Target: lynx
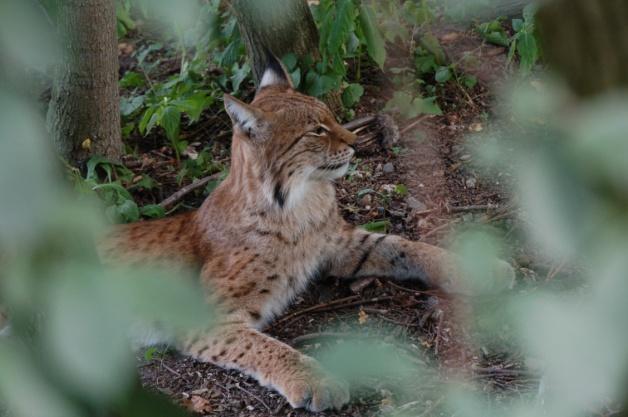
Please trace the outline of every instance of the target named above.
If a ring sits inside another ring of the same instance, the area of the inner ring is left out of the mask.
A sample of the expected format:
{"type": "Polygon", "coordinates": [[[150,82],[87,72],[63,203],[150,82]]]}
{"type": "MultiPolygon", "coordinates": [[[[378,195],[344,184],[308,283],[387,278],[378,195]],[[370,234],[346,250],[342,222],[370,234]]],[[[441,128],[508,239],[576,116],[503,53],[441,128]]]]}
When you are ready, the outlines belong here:
{"type": "MultiPolygon", "coordinates": [[[[346,223],[339,213],[335,199],[334,181],[346,173],[353,155],[356,136],[339,125],[330,110],[320,101],[296,91],[283,67],[276,58],[270,58],[270,63],[264,74],[253,102],[249,105],[227,94],[224,98],[225,108],[233,123],[232,153],[230,174],[196,211],[160,220],[118,226],[100,247],[102,257],[108,262],[126,261],[145,263],[167,259],[200,269],[200,284],[211,289],[211,300],[219,305],[224,314],[219,324],[206,332],[197,332],[178,341],[180,350],[198,360],[240,370],[282,394],[293,407],[317,411],[341,407],[350,400],[347,384],[330,375],[314,360],[288,345],[262,333],[260,329],[281,313],[300,292],[316,277],[323,274],[350,279],[372,276],[402,280],[416,280],[447,291],[456,291],[460,283],[454,256],[440,248],[392,235],[371,233],[346,223]]],[[[510,274],[510,267],[505,263],[499,267],[510,274]]]]}

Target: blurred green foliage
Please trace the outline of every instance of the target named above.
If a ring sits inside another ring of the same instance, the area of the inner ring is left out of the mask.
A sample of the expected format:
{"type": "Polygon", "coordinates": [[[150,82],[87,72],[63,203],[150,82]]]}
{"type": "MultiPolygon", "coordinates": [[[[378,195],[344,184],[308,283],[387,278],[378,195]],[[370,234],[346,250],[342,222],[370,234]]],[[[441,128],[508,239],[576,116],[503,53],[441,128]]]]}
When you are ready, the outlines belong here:
{"type": "MultiPolygon", "coordinates": [[[[495,402],[468,385],[432,383],[438,389],[430,401],[418,403],[418,413],[390,405],[384,412],[390,415],[539,416],[568,417],[592,414],[606,404],[624,402],[628,364],[628,344],[626,328],[628,285],[628,229],[627,166],[628,97],[618,92],[580,103],[554,79],[521,84],[501,102],[502,119],[508,128],[476,138],[478,152],[487,166],[513,173],[513,186],[522,206],[522,222],[532,242],[550,262],[579,265],[573,273],[585,283],[570,291],[548,291],[541,284],[530,288],[520,283],[514,291],[493,294],[500,284],[487,266],[505,251],[498,235],[471,229],[456,240],[464,270],[469,272],[477,304],[498,305],[498,310],[488,311],[485,331],[497,339],[507,325],[542,378],[537,390],[511,403],[495,402]]],[[[0,409],[14,416],[32,417],[114,415],[129,416],[174,416],[182,414],[138,388],[133,357],[126,336],[135,322],[158,323],[178,331],[208,325],[214,315],[203,299],[202,291],[184,277],[173,279],[164,272],[101,268],[93,243],[104,227],[92,203],[79,199],[63,180],[63,167],[54,159],[37,106],[5,78],[0,83],[0,295],[0,303],[9,308],[13,335],[0,338],[0,409]]],[[[392,379],[405,394],[425,399],[425,386],[439,379],[416,355],[417,347],[401,347],[414,355],[405,356],[384,343],[366,345],[361,341],[334,346],[320,356],[323,362],[345,378],[355,382],[392,379]]],[[[3,64],[14,74],[25,68],[45,68],[56,60],[53,36],[48,35],[37,9],[17,0],[7,0],[0,5],[0,40],[3,64]]],[[[91,185],[115,205],[126,196],[122,186],[114,186],[116,178],[125,178],[124,168],[93,159],[89,176],[99,169],[109,178],[109,186],[91,185]]],[[[129,114],[141,115],[149,106],[176,107],[152,91],[147,106],[129,114]]],[[[137,88],[149,83],[145,73],[124,78],[124,88],[137,88]]],[[[195,96],[179,75],[168,82],[186,98],[195,96]]],[[[187,77],[193,78],[195,57],[189,56],[187,77]]],[[[124,208],[115,214],[135,216],[135,208],[124,208]]],[[[198,113],[182,107],[177,111],[192,118],[198,113]]],[[[233,73],[222,80],[233,87],[233,73]]],[[[395,35],[390,31],[383,31],[384,39],[395,35]]]]}

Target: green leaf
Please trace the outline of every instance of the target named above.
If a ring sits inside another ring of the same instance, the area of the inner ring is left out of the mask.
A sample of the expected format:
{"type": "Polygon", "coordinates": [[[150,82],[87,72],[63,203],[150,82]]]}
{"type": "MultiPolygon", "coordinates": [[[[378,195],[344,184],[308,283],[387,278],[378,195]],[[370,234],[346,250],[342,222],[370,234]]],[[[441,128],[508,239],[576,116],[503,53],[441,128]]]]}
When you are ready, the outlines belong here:
{"type": "Polygon", "coordinates": [[[153,107],[148,107],[144,113],[138,125],[138,129],[141,134],[144,135],[147,133],[146,130],[149,122],[155,112],[155,108],[153,107]]]}
{"type": "Polygon", "coordinates": [[[376,194],[376,192],[375,190],[370,188],[366,188],[359,191],[358,190],[357,197],[359,199],[366,195],[371,194],[376,194]]]}
{"type": "Polygon", "coordinates": [[[294,87],[298,89],[301,83],[301,70],[300,68],[297,68],[290,74],[294,87]]]}
{"type": "Polygon", "coordinates": [[[336,12],[327,41],[327,46],[325,49],[330,55],[334,55],[340,51],[341,46],[343,46],[349,34],[353,29],[353,18],[355,14],[355,6],[352,0],[337,0],[335,3],[336,12]]]}
{"type": "Polygon", "coordinates": [[[436,62],[436,58],[433,54],[429,53],[425,55],[418,55],[415,59],[415,65],[419,74],[419,75],[428,74],[434,72],[438,68],[438,64],[436,62]]]}
{"type": "Polygon", "coordinates": [[[180,101],[176,101],[175,104],[181,111],[187,114],[191,122],[196,122],[199,120],[202,113],[205,110],[214,103],[214,98],[210,96],[203,92],[187,97],[186,99],[180,101]]]}
{"type": "Polygon", "coordinates": [[[150,204],[152,205],[147,205],[140,208],[140,213],[143,217],[156,218],[161,218],[165,217],[166,213],[164,208],[162,206],[154,204],[150,204]]]}
{"type": "Polygon", "coordinates": [[[11,410],[12,415],[35,417],[77,417],[82,415],[62,392],[47,379],[42,366],[35,361],[27,353],[23,346],[17,346],[3,341],[0,345],[0,387],[3,397],[3,413],[11,410]]]}
{"type": "Polygon", "coordinates": [[[332,91],[338,83],[338,80],[328,75],[319,75],[315,73],[311,72],[308,74],[313,74],[312,79],[313,81],[308,90],[308,94],[317,97],[321,97],[330,91],[332,91]]]}
{"type": "Polygon", "coordinates": [[[526,73],[532,69],[536,62],[538,58],[538,49],[535,37],[532,33],[525,32],[521,32],[518,42],[517,48],[517,52],[519,53],[521,61],[521,69],[526,73]]]}
{"type": "Polygon", "coordinates": [[[471,75],[465,75],[462,77],[462,81],[464,85],[468,88],[474,88],[477,83],[477,79],[475,76],[471,75]]]}
{"type": "Polygon", "coordinates": [[[234,64],[233,74],[231,78],[232,87],[234,94],[238,92],[242,83],[251,73],[251,67],[246,63],[241,66],[241,68],[238,64],[234,64]]]}
{"type": "Polygon", "coordinates": [[[501,46],[508,47],[509,45],[509,40],[507,36],[502,32],[489,32],[484,34],[483,35],[484,39],[490,43],[492,43],[501,46]]]}
{"type": "Polygon", "coordinates": [[[296,68],[298,61],[298,60],[297,56],[293,53],[288,53],[290,54],[286,54],[282,59],[282,63],[283,62],[288,72],[292,72],[296,68]]]}
{"type": "Polygon", "coordinates": [[[391,226],[391,222],[388,220],[381,220],[379,221],[375,221],[364,224],[360,226],[362,228],[367,231],[371,232],[382,233],[387,233],[387,232],[391,226]]]}
{"type": "Polygon", "coordinates": [[[120,81],[120,87],[125,88],[129,88],[140,87],[144,86],[146,82],[145,78],[142,74],[132,71],[127,71],[120,81]]]}
{"type": "Polygon", "coordinates": [[[523,16],[526,23],[533,23],[535,19],[535,15],[538,9],[538,5],[534,3],[531,3],[524,7],[523,12],[523,16]]]}
{"type": "Polygon", "coordinates": [[[120,205],[117,206],[116,211],[119,216],[123,221],[127,223],[134,222],[140,219],[140,212],[138,207],[136,203],[131,199],[123,201],[120,205]]]}
{"type": "Polygon", "coordinates": [[[219,62],[219,66],[225,68],[230,68],[236,63],[237,63],[241,56],[240,51],[241,46],[240,42],[231,42],[225,49],[220,57],[219,62]]]}
{"type": "Polygon", "coordinates": [[[364,32],[367,48],[369,55],[380,68],[383,69],[386,59],[386,53],[385,42],[376,22],[375,14],[371,6],[362,3],[360,7],[360,23],[364,32]]]}
{"type": "Polygon", "coordinates": [[[129,137],[134,130],[136,126],[135,127],[135,123],[131,122],[128,122],[123,126],[121,131],[123,139],[124,138],[125,139],[129,138],[129,137]]]}
{"type": "Polygon", "coordinates": [[[395,186],[394,193],[402,197],[406,196],[408,193],[408,188],[406,185],[402,184],[398,184],[395,186]]]}
{"type": "Polygon", "coordinates": [[[343,92],[342,97],[343,103],[346,107],[350,108],[357,104],[362,96],[364,92],[364,88],[359,84],[349,84],[349,85],[343,92]]]}
{"type": "Polygon", "coordinates": [[[131,200],[133,199],[131,195],[122,185],[117,182],[110,182],[112,183],[101,184],[94,186],[93,189],[95,191],[113,192],[116,196],[115,202],[121,202],[125,200],[131,200]]]}
{"type": "Polygon", "coordinates": [[[117,2],[116,7],[116,16],[118,23],[123,25],[127,29],[132,31],[135,27],[135,21],[131,17],[129,9],[119,2],[117,2]]]}
{"type": "Polygon", "coordinates": [[[47,316],[48,324],[44,329],[52,367],[60,376],[78,392],[91,399],[103,401],[121,398],[127,388],[131,387],[133,372],[133,357],[126,338],[129,316],[128,312],[112,299],[109,281],[97,270],[83,267],[74,267],[61,271],[48,288],[46,304],[50,307],[47,316]]]}
{"type": "Polygon", "coordinates": [[[445,66],[440,66],[437,70],[435,74],[435,80],[440,83],[445,83],[451,79],[452,75],[450,68],[445,66]]]}
{"type": "Polygon", "coordinates": [[[135,96],[130,98],[125,97],[121,97],[120,102],[120,112],[123,117],[128,117],[134,113],[142,107],[144,103],[145,97],[144,95],[135,96]]]}
{"type": "Polygon", "coordinates": [[[423,113],[437,115],[443,115],[442,111],[436,102],[436,97],[430,97],[421,99],[421,105],[423,113]]]}
{"type": "Polygon", "coordinates": [[[416,97],[406,92],[400,91],[402,92],[396,92],[393,97],[386,105],[384,111],[396,111],[406,118],[414,118],[421,114],[431,114],[440,115],[443,113],[435,101],[435,97],[426,98],[416,97]]]}
{"type": "Polygon", "coordinates": [[[157,347],[154,346],[147,348],[144,354],[144,359],[147,361],[152,361],[154,356],[158,351],[157,347]]]}
{"type": "Polygon", "coordinates": [[[524,20],[516,18],[518,19],[512,19],[512,26],[514,31],[517,32],[521,31],[523,27],[523,21],[524,20]]]}
{"type": "Polygon", "coordinates": [[[436,64],[441,65],[446,65],[446,56],[444,51],[437,38],[431,32],[427,32],[426,34],[421,37],[420,41],[422,46],[430,52],[434,57],[436,64]]]}
{"type": "Polygon", "coordinates": [[[179,109],[174,106],[168,106],[164,108],[162,116],[160,122],[160,124],[164,129],[169,140],[173,142],[178,141],[179,137],[179,132],[181,120],[181,113],[179,109]]]}
{"type": "Polygon", "coordinates": [[[111,165],[112,163],[106,158],[98,155],[90,158],[87,163],[87,167],[86,180],[97,180],[98,178],[96,173],[96,169],[99,165],[107,172],[109,181],[111,181],[111,173],[112,175],[111,165]]]}

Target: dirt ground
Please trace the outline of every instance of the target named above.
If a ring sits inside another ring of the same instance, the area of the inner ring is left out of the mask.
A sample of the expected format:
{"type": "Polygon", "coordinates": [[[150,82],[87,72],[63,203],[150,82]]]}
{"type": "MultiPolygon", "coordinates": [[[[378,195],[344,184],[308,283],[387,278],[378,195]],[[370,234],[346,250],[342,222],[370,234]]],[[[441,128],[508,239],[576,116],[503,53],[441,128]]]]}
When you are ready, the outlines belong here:
{"type": "MultiPolygon", "coordinates": [[[[454,88],[444,92],[440,102],[444,116],[421,116],[412,120],[396,120],[402,137],[394,147],[357,155],[355,168],[337,186],[339,203],[345,218],[356,226],[376,221],[386,221],[387,232],[434,244],[445,244],[454,227],[473,222],[492,224],[516,236],[516,213],[509,202],[507,184],[496,178],[484,179],[473,168],[472,157],[465,147],[465,135],[485,129],[493,114],[491,107],[496,91],[507,74],[505,50],[484,44],[472,33],[445,27],[438,35],[450,59],[461,61],[464,56],[465,71],[476,75],[480,82],[470,91],[454,88]]],[[[535,390],[538,382],[525,368],[517,351],[501,351],[469,343],[470,336],[464,320],[466,304],[413,284],[388,282],[372,277],[355,283],[327,278],[314,285],[265,331],[313,356],[324,347],[350,338],[348,330],[363,327],[362,344],[390,342],[420,362],[428,361],[434,374],[445,380],[457,373],[464,374],[469,384],[474,383],[476,390],[503,397],[535,390]]],[[[227,371],[167,351],[154,354],[150,361],[139,357],[139,369],[143,384],[165,394],[193,411],[209,416],[366,416],[400,412],[410,415],[441,415],[441,398],[436,387],[427,387],[420,399],[396,393],[395,381],[367,381],[369,385],[352,388],[352,403],[341,411],[316,414],[292,409],[281,396],[236,371],[227,371]]],[[[169,149],[152,146],[160,138],[151,136],[141,140],[146,151],[139,156],[126,158],[126,165],[138,173],[148,173],[162,183],[163,195],[156,196],[137,192],[136,198],[154,203],[179,187],[170,168],[173,159],[169,149]]],[[[199,149],[209,144],[218,161],[227,165],[230,127],[224,116],[208,114],[186,136],[199,149]]],[[[377,114],[390,97],[392,88],[386,74],[371,75],[357,115],[377,114]]],[[[190,194],[179,209],[199,206],[203,196],[190,194]]],[[[523,253],[515,251],[513,265],[530,267],[523,253]]]]}

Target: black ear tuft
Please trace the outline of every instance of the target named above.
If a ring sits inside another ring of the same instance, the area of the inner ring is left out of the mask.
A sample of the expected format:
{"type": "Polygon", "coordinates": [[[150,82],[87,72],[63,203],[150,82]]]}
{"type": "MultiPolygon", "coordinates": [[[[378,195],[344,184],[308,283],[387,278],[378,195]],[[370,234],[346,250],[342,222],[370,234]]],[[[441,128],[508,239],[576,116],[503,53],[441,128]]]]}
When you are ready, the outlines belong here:
{"type": "Polygon", "coordinates": [[[267,48],[265,48],[266,58],[267,63],[266,68],[260,80],[259,84],[258,91],[265,87],[274,86],[284,86],[290,88],[294,88],[290,76],[287,72],[281,61],[267,48]]]}

